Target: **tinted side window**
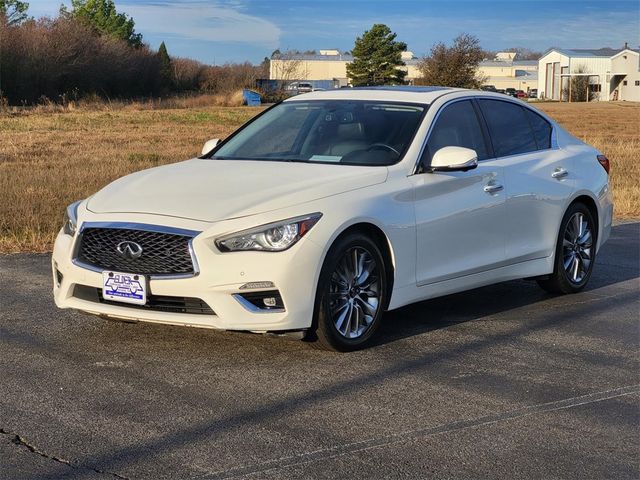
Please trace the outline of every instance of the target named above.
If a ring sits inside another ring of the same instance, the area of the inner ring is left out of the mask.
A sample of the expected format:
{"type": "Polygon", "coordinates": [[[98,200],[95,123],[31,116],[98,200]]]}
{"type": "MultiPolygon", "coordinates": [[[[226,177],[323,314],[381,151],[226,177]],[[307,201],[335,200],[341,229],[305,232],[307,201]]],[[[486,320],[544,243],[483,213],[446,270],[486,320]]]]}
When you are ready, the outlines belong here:
{"type": "Polygon", "coordinates": [[[494,150],[497,157],[519,154],[537,150],[535,138],[529,122],[522,107],[516,104],[504,101],[480,99],[479,103],[488,126],[494,150]]]}
{"type": "Polygon", "coordinates": [[[533,130],[538,149],[547,149],[551,147],[551,136],[552,128],[548,121],[528,108],[524,109],[529,120],[533,130]]]}
{"type": "Polygon", "coordinates": [[[423,164],[428,165],[436,151],[447,146],[457,146],[469,148],[475,150],[479,160],[485,159],[489,156],[480,124],[476,112],[470,100],[456,102],[445,107],[443,111],[440,113],[432,130],[422,159],[423,164]]]}

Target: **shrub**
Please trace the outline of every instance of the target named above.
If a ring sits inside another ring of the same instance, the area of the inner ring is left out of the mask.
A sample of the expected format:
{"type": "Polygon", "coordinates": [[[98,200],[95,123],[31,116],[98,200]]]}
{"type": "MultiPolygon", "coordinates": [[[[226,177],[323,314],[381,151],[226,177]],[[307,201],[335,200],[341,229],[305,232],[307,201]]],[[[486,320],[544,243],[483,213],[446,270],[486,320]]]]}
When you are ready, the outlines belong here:
{"type": "Polygon", "coordinates": [[[132,49],[126,41],[107,36],[98,36],[88,27],[68,18],[61,17],[56,19],[43,19],[27,22],[19,26],[12,26],[0,22],[0,36],[2,40],[0,47],[0,89],[11,104],[32,104],[44,97],[56,102],[63,102],[94,93],[102,97],[131,97],[157,94],[160,87],[160,75],[161,63],[157,56],[146,47],[132,49]]]}

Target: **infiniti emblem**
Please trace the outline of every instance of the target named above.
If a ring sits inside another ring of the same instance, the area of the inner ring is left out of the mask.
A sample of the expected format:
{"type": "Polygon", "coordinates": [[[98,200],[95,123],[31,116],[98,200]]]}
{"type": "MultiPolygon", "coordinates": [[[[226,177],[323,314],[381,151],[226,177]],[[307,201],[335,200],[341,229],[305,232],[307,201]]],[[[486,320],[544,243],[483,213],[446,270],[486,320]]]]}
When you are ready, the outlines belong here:
{"type": "Polygon", "coordinates": [[[119,254],[123,257],[129,259],[135,259],[139,258],[142,254],[143,250],[142,246],[135,242],[131,241],[124,241],[119,243],[116,248],[119,254]]]}

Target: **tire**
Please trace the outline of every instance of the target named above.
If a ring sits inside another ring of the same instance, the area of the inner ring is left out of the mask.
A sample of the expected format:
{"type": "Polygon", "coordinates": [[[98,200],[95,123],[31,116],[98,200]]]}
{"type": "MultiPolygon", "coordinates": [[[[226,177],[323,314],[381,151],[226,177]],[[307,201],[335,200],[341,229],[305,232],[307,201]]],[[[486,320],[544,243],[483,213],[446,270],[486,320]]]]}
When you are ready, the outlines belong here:
{"type": "Polygon", "coordinates": [[[389,294],[388,268],[380,248],[371,238],[359,233],[351,233],[337,240],[328,253],[320,274],[315,302],[313,326],[306,339],[313,346],[320,349],[345,352],[360,349],[368,345],[380,326],[384,312],[388,304],[389,294]]]}
{"type": "Polygon", "coordinates": [[[548,278],[537,280],[540,287],[551,293],[569,294],[581,291],[587,284],[592,273],[596,258],[597,230],[593,217],[589,209],[583,203],[576,203],[571,205],[563,217],[558,235],[555,254],[554,272],[548,278]]]}

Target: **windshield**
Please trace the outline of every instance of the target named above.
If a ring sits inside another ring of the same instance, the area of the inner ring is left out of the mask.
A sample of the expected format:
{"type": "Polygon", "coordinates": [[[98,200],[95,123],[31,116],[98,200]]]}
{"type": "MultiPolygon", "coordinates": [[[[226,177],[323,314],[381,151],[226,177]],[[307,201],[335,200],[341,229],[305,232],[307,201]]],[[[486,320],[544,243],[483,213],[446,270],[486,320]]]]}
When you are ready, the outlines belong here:
{"type": "Polygon", "coordinates": [[[360,165],[390,165],[399,161],[411,142],[426,110],[426,105],[419,105],[383,102],[337,100],[316,100],[312,101],[288,101],[275,106],[244,127],[219,147],[210,158],[217,159],[287,161],[360,165]]]}

